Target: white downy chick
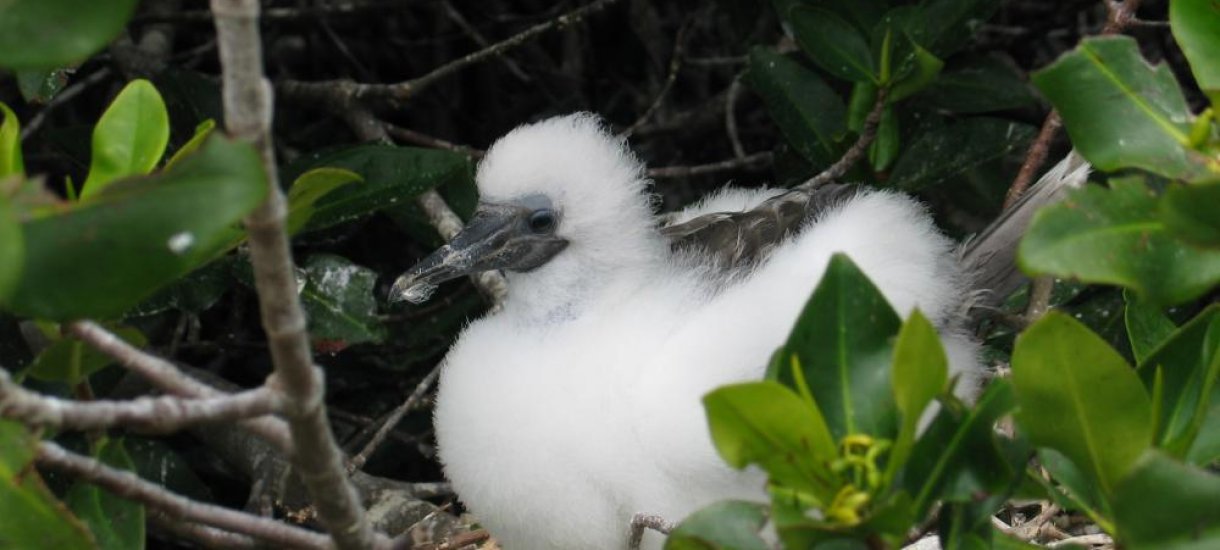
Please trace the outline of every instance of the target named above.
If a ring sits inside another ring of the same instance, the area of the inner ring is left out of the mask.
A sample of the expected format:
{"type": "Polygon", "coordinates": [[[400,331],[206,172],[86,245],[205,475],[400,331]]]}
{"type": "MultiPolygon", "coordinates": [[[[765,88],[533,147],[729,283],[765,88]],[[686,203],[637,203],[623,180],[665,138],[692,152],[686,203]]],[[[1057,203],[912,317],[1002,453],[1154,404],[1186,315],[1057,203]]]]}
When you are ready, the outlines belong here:
{"type": "MultiPolygon", "coordinates": [[[[632,515],[649,512],[675,522],[711,502],[733,498],[766,501],[765,474],[757,470],[735,471],[723,463],[712,446],[701,402],[703,394],[721,385],[762,378],[770,354],[783,343],[834,252],[846,252],[904,317],[916,306],[939,327],[950,327],[970,289],[953,252],[953,243],[937,231],[923,207],[906,196],[884,191],[853,190],[812,216],[760,260],[725,268],[700,261],[700,250],[673,252],[669,238],[657,228],[643,167],[621,139],[609,134],[594,115],[574,114],[519,127],[494,144],[477,170],[481,206],[464,232],[395,282],[393,293],[400,297],[458,276],[489,269],[506,269],[510,292],[501,310],[469,324],[445,358],[436,402],[435,421],[439,458],[461,501],[507,550],[624,549],[632,515]]],[[[942,335],[961,391],[972,392],[979,380],[975,344],[965,335],[950,331],[942,335]]],[[[677,215],[680,222],[730,206],[749,209],[784,190],[732,191],[720,194],[677,215]]],[[[664,537],[650,532],[643,547],[659,549],[664,537]]]]}

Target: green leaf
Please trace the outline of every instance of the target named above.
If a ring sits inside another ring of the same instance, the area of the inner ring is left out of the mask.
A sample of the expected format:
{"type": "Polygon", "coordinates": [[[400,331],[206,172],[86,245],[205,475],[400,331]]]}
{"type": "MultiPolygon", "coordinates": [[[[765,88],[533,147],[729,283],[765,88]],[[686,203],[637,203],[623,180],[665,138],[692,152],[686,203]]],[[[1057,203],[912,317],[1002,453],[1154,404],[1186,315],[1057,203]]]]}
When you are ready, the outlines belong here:
{"type": "Polygon", "coordinates": [[[75,0],[8,0],[0,5],[0,66],[12,69],[36,69],[76,65],[103,47],[122,30],[136,8],[137,0],[116,0],[104,2],[82,2],[75,0]]]}
{"type": "Polygon", "coordinates": [[[1014,151],[1023,150],[1036,132],[1031,126],[998,118],[974,117],[943,125],[934,126],[929,130],[917,136],[896,162],[887,185],[908,191],[916,191],[947,182],[988,162],[1002,157],[1014,151]]]}
{"type": "Polygon", "coordinates": [[[233,265],[244,260],[235,255],[227,255],[206,264],[158,291],[127,312],[127,316],[147,316],[173,310],[197,314],[212,307],[235,282],[232,272],[233,265]]]}
{"type": "Polygon", "coordinates": [[[1013,63],[993,56],[980,56],[950,65],[937,76],[930,85],[918,95],[921,100],[937,109],[962,114],[975,114],[1023,107],[1035,103],[1035,98],[1013,63]]]}
{"type": "Polygon", "coordinates": [[[1213,106],[1220,107],[1220,59],[1216,56],[1220,49],[1220,9],[1213,0],[1171,0],[1169,8],[1170,26],[1175,39],[1190,64],[1195,79],[1199,86],[1211,99],[1213,106]]]}
{"type": "Polygon", "coordinates": [[[1179,241],[1168,235],[1159,215],[1158,199],[1141,182],[1124,179],[1111,179],[1111,189],[1091,185],[1073,192],[1062,202],[1044,208],[1037,213],[1018,248],[1018,262],[1027,273],[1074,277],[1086,282],[1115,284],[1137,291],[1141,297],[1159,305],[1181,303],[1203,294],[1220,281],[1220,251],[1201,249],[1179,241]]]}
{"type": "MultiPolygon", "coordinates": [[[[1107,504],[1100,493],[1098,484],[1066,456],[1058,451],[1048,448],[1042,448],[1037,451],[1038,462],[1054,481],[1053,486],[1048,486],[1048,492],[1057,503],[1065,509],[1083,512],[1097,523],[1107,525],[1112,532],[1112,521],[1108,519],[1107,504]]],[[[1033,476],[1042,483],[1042,473],[1037,473],[1033,476]]]]}
{"type": "Polygon", "coordinates": [[[911,40],[909,44],[910,51],[909,60],[899,66],[909,65],[909,69],[901,71],[892,84],[888,101],[897,102],[924,89],[934,81],[944,65],[943,61],[911,40]]]}
{"type": "Polygon", "coordinates": [[[806,304],[790,336],[776,356],[786,358],[795,355],[799,361],[800,373],[807,385],[799,382],[790,364],[783,364],[769,372],[769,376],[800,392],[809,391],[824,417],[834,440],[850,434],[868,434],[875,438],[892,439],[897,433],[898,415],[890,380],[890,362],[894,337],[901,327],[901,320],[881,293],[848,257],[840,253],[832,257],[819,284],[806,304]]]}
{"type": "Polygon", "coordinates": [[[1104,494],[1109,494],[1139,456],[1151,444],[1153,432],[1151,404],[1139,379],[1122,357],[1082,324],[1063,314],[1050,312],[1018,337],[1012,357],[1012,377],[1018,408],[1015,419],[1034,445],[1052,448],[1066,455],[1098,484],[1104,494]]]}
{"type": "Polygon", "coordinates": [[[212,490],[192,469],[191,465],[179,453],[159,439],[144,438],[129,436],[124,439],[124,447],[130,457],[135,472],[142,478],[162,486],[177,494],[199,501],[206,502],[214,501],[212,490]]]}
{"type": "Polygon", "coordinates": [[[697,511],[678,524],[670,534],[664,546],[665,550],[766,550],[770,546],[758,535],[767,520],[767,505],[742,501],[724,501],[707,506],[697,511]]]}
{"type": "Polygon", "coordinates": [[[0,101],[0,114],[4,115],[0,123],[0,179],[12,175],[24,176],[24,166],[21,148],[20,129],[20,123],[14,112],[4,103],[0,101]]]}
{"type": "Polygon", "coordinates": [[[887,465],[887,480],[906,463],[921,417],[928,404],[946,388],[948,373],[948,361],[936,330],[921,312],[916,308],[901,328],[894,351],[891,372],[891,377],[894,399],[901,416],[901,426],[887,465]]]}
{"type": "Polygon", "coordinates": [[[1177,329],[1174,323],[1158,308],[1139,298],[1129,291],[1124,291],[1123,295],[1125,303],[1124,316],[1128,339],[1137,362],[1141,363],[1177,329]]]}
{"type": "Polygon", "coordinates": [[[215,128],[216,124],[214,119],[205,119],[197,125],[191,138],[181,147],[177,150],[165,164],[164,170],[168,170],[185,158],[194,153],[207,139],[211,135],[215,128]]]}
{"type": "Polygon", "coordinates": [[[1161,201],[1161,216],[1167,228],[1172,235],[1200,246],[1205,246],[1213,249],[1220,249],[1220,180],[1189,185],[1170,184],[1161,201]]]}
{"type": "MultiPolygon", "coordinates": [[[[82,481],[76,481],[68,491],[64,499],[69,508],[91,529],[101,550],[137,550],[145,548],[145,511],[143,505],[82,481]]],[[[123,470],[133,470],[134,466],[120,440],[104,440],[92,455],[102,463],[123,470]]]]}
{"type": "Polygon", "coordinates": [[[980,494],[1000,492],[1014,483],[1017,471],[1006,462],[995,441],[994,426],[998,419],[1012,411],[1015,404],[1011,385],[1002,380],[994,380],[972,408],[949,400],[916,443],[904,468],[903,483],[909,493],[914,495],[914,511],[916,517],[922,517],[937,500],[974,501],[980,494]]]}
{"type": "Polygon", "coordinates": [[[37,439],[31,436],[21,424],[0,417],[0,548],[49,548],[70,550],[96,548],[89,530],[57,500],[46,487],[32,463],[36,451],[37,439]]]}
{"type": "Polygon", "coordinates": [[[883,109],[877,129],[876,137],[870,146],[868,156],[870,164],[875,171],[883,171],[888,170],[891,163],[893,163],[898,154],[901,142],[899,128],[899,122],[892,104],[887,104],[883,109]]]}
{"type": "Polygon", "coordinates": [[[1155,549],[1216,548],[1220,542],[1220,476],[1181,463],[1156,450],[1150,450],[1141,457],[1129,476],[1119,484],[1114,497],[1114,505],[1119,541],[1122,547],[1134,550],[1155,549]]]}
{"type": "Polygon", "coordinates": [[[724,386],[709,393],[703,398],[713,442],[722,458],[732,467],[740,469],[755,463],[770,474],[771,482],[805,492],[822,503],[828,503],[837,487],[833,485],[828,463],[838,456],[837,449],[816,406],[812,406],[788,388],[771,381],[761,381],[724,386]]]}
{"type": "Polygon", "coordinates": [[[7,197],[0,196],[0,303],[4,302],[18,285],[22,270],[25,254],[21,226],[14,211],[7,197]]]}
{"type": "Polygon", "coordinates": [[[292,181],[310,169],[321,167],[342,168],[359,174],[364,179],[364,185],[348,185],[327,194],[315,203],[314,212],[302,231],[312,231],[348,221],[413,199],[428,190],[445,184],[472,180],[472,165],[469,157],[449,151],[383,145],[359,145],[303,159],[285,170],[281,180],[292,181]]]}
{"type": "Polygon", "coordinates": [[[342,257],[325,254],[317,254],[310,257],[303,266],[306,277],[305,286],[300,295],[308,322],[308,329],[315,346],[323,345],[326,349],[336,351],[353,344],[381,341],[384,337],[384,330],[377,316],[377,305],[373,293],[377,276],[376,272],[353,263],[342,257]]]}
{"type": "Polygon", "coordinates": [[[762,98],[772,119],[776,122],[787,141],[795,150],[816,167],[829,166],[838,155],[839,145],[845,135],[845,107],[838,95],[814,72],[795,61],[768,49],[755,47],[751,51],[746,80],[762,98]]]}
{"type": "Polygon", "coordinates": [[[939,57],[944,58],[966,45],[980,26],[1000,7],[1001,3],[993,0],[925,0],[919,3],[922,14],[919,42],[939,57]]]}
{"type": "Polygon", "coordinates": [[[1199,432],[1186,456],[1188,462],[1198,465],[1214,465],[1220,458],[1220,389],[1213,389],[1213,393],[1209,400],[1210,404],[1206,414],[1200,426],[1199,432]]]}
{"type": "Polygon", "coordinates": [[[338,168],[324,168],[313,169],[301,175],[292,184],[287,197],[288,205],[287,232],[294,234],[302,229],[314,213],[314,205],[321,198],[332,191],[347,184],[364,181],[360,175],[352,171],[338,168]]]}
{"type": "Polygon", "coordinates": [[[1172,178],[1191,179],[1207,173],[1206,160],[1188,147],[1192,115],[1169,68],[1165,65],[1151,66],[1141,57],[1136,40],[1123,36],[1087,38],[1074,50],[1032,76],[1034,83],[1060,112],[1073,144],[1094,166],[1106,172],[1128,167],[1140,168],[1172,178]]]}
{"type": "Polygon", "coordinates": [[[1139,365],[1138,372],[1149,392],[1156,388],[1159,394],[1159,404],[1155,440],[1171,454],[1178,457],[1184,456],[1191,446],[1206,416],[1220,370],[1220,305],[1212,305],[1175,331],[1139,365]]]}
{"type": "Polygon", "coordinates": [[[66,85],[72,70],[61,67],[56,68],[16,71],[16,76],[21,94],[28,103],[45,104],[55,97],[66,85]]]}
{"type": "MultiPolygon", "coordinates": [[[[70,338],[61,338],[53,342],[39,353],[27,371],[32,377],[46,381],[62,382],[71,385],[79,383],[95,372],[113,363],[115,359],[78,340],[70,338]]],[[[111,329],[119,338],[137,347],[147,346],[147,340],[141,332],[133,328],[122,327],[111,329]]]]}
{"type": "Polygon", "coordinates": [[[258,154],[247,144],[214,136],[193,156],[160,175],[116,184],[91,200],[55,214],[27,221],[23,227],[27,260],[20,285],[6,306],[20,315],[57,320],[87,317],[114,318],[160,288],[214,258],[232,244],[236,223],[265,198],[267,188],[258,154]]]}
{"type": "Polygon", "coordinates": [[[822,8],[799,5],[789,10],[787,19],[791,26],[794,37],[805,53],[825,71],[848,82],[877,81],[877,71],[867,39],[850,24],[834,13],[822,8]]]}
{"type": "Polygon", "coordinates": [[[155,167],[165,151],[169,136],[168,116],[164,102],[154,86],[146,80],[138,79],[129,83],[111,103],[99,120],[93,131],[91,161],[88,177],[81,187],[80,197],[82,201],[92,198],[116,180],[127,177],[147,174],[155,167]]]}

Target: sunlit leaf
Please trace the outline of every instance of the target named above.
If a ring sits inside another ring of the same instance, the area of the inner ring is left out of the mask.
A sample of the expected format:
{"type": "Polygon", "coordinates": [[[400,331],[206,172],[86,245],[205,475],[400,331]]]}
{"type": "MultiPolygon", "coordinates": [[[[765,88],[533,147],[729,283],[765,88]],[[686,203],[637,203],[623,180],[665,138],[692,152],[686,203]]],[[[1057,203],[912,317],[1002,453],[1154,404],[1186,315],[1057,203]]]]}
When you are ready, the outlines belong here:
{"type": "Polygon", "coordinates": [[[1150,400],[1138,377],[1122,357],[1086,327],[1066,315],[1051,311],[1018,337],[1012,357],[1012,377],[1018,408],[1016,419],[1034,445],[1055,449],[1067,456],[1099,485],[1103,493],[1109,494],[1141,453],[1150,446],[1154,430],[1150,400]]]}
{"type": "Polygon", "coordinates": [[[0,178],[15,175],[20,176],[24,175],[24,163],[21,149],[20,124],[16,114],[5,104],[0,101],[0,114],[2,118],[0,122],[0,178]]]}
{"type": "Polygon", "coordinates": [[[1136,291],[1154,304],[1166,305],[1180,303],[1198,296],[1220,282],[1220,251],[1195,247],[1170,236],[1160,218],[1158,199],[1141,182],[1124,179],[1111,179],[1111,189],[1091,185],[1073,192],[1062,202],[1044,208],[1036,214],[1018,249],[1018,262],[1027,273],[1074,277],[1086,282],[1116,284],[1136,291]]]}
{"type": "Polygon", "coordinates": [[[346,169],[324,167],[313,169],[301,175],[293,182],[287,197],[289,211],[286,224],[289,234],[294,234],[304,227],[315,211],[315,203],[321,198],[332,191],[345,185],[363,181],[359,174],[346,169]]]}
{"type": "Polygon", "coordinates": [[[1136,167],[1174,178],[1192,179],[1207,173],[1205,160],[1199,154],[1188,148],[1191,114],[1177,82],[1166,65],[1151,66],[1143,58],[1134,39],[1123,36],[1085,38],[1076,49],[1064,55],[1053,64],[1033,74],[1033,81],[1060,112],[1073,144],[1093,165],[1102,170],[1111,171],[1127,167],[1136,167]]]}
{"type": "Polygon", "coordinates": [[[80,200],[91,199],[116,180],[127,177],[147,174],[157,165],[165,150],[169,136],[168,116],[163,100],[153,85],[146,80],[134,80],[124,87],[102,115],[94,129],[92,141],[91,163],[88,176],[80,189],[80,200]]]}
{"type": "Polygon", "coordinates": [[[198,124],[191,138],[176,151],[166,163],[164,169],[167,170],[171,168],[183,159],[187,158],[201,146],[213,132],[216,126],[215,119],[206,119],[198,124]]]}
{"type": "Polygon", "coordinates": [[[887,473],[894,472],[905,464],[910,448],[914,441],[915,433],[925,409],[934,398],[946,389],[948,373],[948,361],[936,330],[919,310],[915,310],[902,326],[895,345],[891,371],[891,379],[895,401],[901,416],[901,427],[891,452],[887,473]]]}

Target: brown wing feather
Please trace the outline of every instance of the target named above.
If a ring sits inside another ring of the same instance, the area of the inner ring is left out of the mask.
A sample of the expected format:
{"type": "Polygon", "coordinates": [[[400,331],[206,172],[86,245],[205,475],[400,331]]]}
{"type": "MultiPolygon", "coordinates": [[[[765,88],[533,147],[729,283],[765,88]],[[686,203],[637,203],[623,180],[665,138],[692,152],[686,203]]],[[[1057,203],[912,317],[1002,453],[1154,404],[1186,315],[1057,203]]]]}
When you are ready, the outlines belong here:
{"type": "Polygon", "coordinates": [[[662,234],[669,238],[672,250],[696,254],[718,269],[729,273],[752,266],[766,259],[772,251],[807,220],[855,194],[856,187],[844,184],[828,184],[813,190],[794,190],[772,197],[749,211],[712,213],[696,217],[686,222],[661,228],[662,234]]]}

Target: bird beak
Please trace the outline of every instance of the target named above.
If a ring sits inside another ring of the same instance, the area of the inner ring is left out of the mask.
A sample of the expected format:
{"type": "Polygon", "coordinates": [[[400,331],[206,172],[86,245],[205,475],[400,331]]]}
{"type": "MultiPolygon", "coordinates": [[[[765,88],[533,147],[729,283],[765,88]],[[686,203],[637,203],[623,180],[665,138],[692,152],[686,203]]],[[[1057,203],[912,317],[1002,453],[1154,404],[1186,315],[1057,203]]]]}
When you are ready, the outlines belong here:
{"type": "Polygon", "coordinates": [[[390,290],[389,297],[392,302],[406,300],[416,304],[425,301],[440,283],[463,276],[485,271],[502,269],[521,272],[529,271],[544,264],[567,246],[568,241],[551,233],[540,234],[531,231],[528,222],[532,210],[524,206],[509,204],[481,203],[468,223],[450,242],[422,260],[397,279],[390,290]]]}

